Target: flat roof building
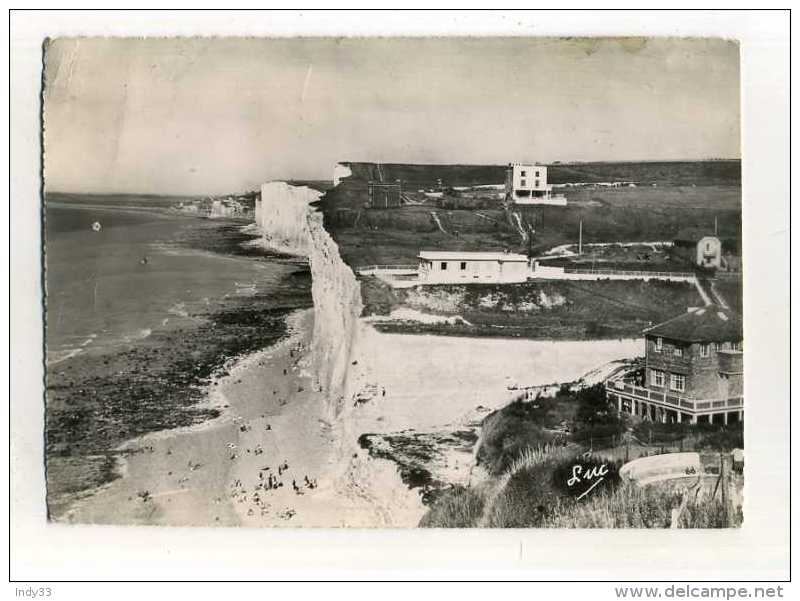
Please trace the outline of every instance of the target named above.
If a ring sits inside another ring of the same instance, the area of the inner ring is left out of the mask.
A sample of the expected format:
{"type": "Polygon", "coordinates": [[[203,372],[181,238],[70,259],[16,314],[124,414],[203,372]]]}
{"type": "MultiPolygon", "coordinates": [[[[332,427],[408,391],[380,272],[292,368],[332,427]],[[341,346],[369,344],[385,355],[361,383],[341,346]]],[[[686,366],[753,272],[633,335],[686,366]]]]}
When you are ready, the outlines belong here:
{"type": "Polygon", "coordinates": [[[552,185],[547,184],[547,167],[542,165],[530,164],[510,163],[507,169],[506,180],[506,197],[511,203],[523,205],[546,205],[565,206],[567,203],[565,195],[552,195],[552,185]]]}
{"type": "Polygon", "coordinates": [[[520,254],[503,252],[447,251],[420,251],[419,256],[418,280],[420,284],[471,283],[517,283],[526,281],[530,272],[528,256],[520,254]]]}

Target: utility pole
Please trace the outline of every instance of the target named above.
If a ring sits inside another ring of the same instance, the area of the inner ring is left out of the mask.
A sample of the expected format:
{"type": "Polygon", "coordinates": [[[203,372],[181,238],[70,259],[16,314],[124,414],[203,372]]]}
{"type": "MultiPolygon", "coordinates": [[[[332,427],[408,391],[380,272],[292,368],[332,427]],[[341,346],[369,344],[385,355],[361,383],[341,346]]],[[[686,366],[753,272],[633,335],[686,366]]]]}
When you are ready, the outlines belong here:
{"type": "Polygon", "coordinates": [[[580,220],[579,223],[579,245],[578,254],[582,256],[582,220],[580,220]]]}

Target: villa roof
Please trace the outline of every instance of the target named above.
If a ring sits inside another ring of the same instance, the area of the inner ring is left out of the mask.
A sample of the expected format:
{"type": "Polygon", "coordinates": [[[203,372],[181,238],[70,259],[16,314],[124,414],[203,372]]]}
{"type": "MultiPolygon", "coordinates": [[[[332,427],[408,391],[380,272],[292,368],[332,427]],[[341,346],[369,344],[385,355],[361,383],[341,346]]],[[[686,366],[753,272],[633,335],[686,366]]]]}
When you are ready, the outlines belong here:
{"type": "Polygon", "coordinates": [[[528,258],[526,255],[502,252],[451,251],[420,251],[418,255],[420,259],[433,261],[444,260],[450,260],[457,261],[461,260],[468,261],[489,261],[512,262],[527,262],[528,258]]]}
{"type": "Polygon", "coordinates": [[[716,305],[711,305],[699,308],[693,308],[683,314],[644,330],[644,334],[648,336],[657,336],[670,339],[692,342],[710,342],[737,341],[742,339],[743,330],[741,317],[729,309],[716,305]]]}

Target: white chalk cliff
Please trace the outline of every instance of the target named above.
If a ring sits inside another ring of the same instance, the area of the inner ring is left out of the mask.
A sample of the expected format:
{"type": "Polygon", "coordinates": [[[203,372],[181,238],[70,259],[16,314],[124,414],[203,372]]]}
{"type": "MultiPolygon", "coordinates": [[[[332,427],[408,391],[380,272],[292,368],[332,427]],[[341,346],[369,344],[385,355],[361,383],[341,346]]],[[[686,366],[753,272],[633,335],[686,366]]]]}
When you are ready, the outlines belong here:
{"type": "Polygon", "coordinates": [[[318,200],[322,193],[307,187],[292,186],[284,182],[269,182],[261,186],[261,200],[256,209],[257,222],[263,233],[265,246],[283,252],[308,257],[312,278],[312,292],[314,307],[314,328],[311,356],[316,379],[330,400],[329,410],[331,417],[337,417],[344,405],[343,400],[352,394],[348,373],[359,332],[358,320],[363,308],[359,284],[353,272],[340,257],[338,246],[323,226],[323,214],[309,204],[318,200]]]}

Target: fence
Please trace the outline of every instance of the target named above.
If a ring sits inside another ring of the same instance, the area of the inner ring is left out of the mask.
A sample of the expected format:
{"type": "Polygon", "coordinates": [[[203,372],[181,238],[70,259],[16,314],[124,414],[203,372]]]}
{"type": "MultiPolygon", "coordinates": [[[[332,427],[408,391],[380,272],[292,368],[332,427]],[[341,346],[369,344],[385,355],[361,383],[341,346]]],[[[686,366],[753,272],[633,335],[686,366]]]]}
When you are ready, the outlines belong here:
{"type": "Polygon", "coordinates": [[[732,280],[738,280],[742,279],[742,272],[727,272],[717,271],[711,279],[732,280]]]}
{"type": "Polygon", "coordinates": [[[665,278],[694,278],[695,274],[688,272],[681,272],[643,271],[606,269],[589,269],[564,267],[564,273],[603,275],[610,275],[636,277],[665,278]]]}
{"type": "Polygon", "coordinates": [[[362,273],[384,271],[416,271],[419,267],[416,265],[382,265],[376,264],[374,265],[369,265],[359,266],[355,269],[358,273],[362,273]]]}

